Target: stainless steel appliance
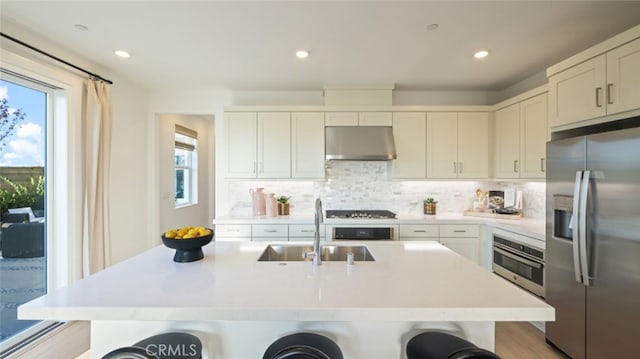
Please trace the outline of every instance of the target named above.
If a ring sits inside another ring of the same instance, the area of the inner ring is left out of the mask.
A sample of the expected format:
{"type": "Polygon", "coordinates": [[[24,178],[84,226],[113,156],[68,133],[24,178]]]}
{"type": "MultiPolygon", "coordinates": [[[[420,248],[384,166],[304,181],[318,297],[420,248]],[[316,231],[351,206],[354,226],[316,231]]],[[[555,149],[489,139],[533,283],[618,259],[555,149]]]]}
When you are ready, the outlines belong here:
{"type": "Polygon", "coordinates": [[[493,259],[492,268],[495,273],[538,296],[545,297],[545,266],[544,249],[527,242],[534,241],[520,235],[503,230],[495,229],[493,232],[493,243],[492,247],[493,255],[493,259]]]}
{"type": "Polygon", "coordinates": [[[640,116],[622,121],[554,134],[547,146],[547,217],[546,240],[547,268],[546,299],[556,310],[556,321],[546,324],[546,340],[573,358],[622,358],[635,355],[640,337],[640,236],[640,126],[640,116]]]}
{"type": "Polygon", "coordinates": [[[364,224],[361,220],[365,220],[365,222],[379,220],[396,219],[396,214],[387,210],[326,210],[326,219],[344,219],[347,223],[343,223],[328,225],[331,235],[331,240],[397,240],[397,230],[398,226],[394,224],[368,223],[364,224]],[[347,222],[350,220],[356,220],[353,224],[347,222]]]}
{"type": "Polygon", "coordinates": [[[325,129],[325,160],[354,160],[377,161],[386,161],[396,159],[397,157],[393,135],[393,131],[391,126],[327,126],[325,129]]]}
{"type": "Polygon", "coordinates": [[[330,219],[396,219],[396,214],[390,211],[386,210],[326,210],[326,217],[330,219]]]}

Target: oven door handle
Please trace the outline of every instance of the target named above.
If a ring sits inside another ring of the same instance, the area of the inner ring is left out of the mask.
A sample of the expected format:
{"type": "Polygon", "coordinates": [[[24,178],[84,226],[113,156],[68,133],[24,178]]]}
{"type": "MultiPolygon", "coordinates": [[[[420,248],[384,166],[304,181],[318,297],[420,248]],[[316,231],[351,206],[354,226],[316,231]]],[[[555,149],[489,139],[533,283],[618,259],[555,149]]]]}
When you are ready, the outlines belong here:
{"type": "Polygon", "coordinates": [[[504,250],[494,246],[493,250],[501,254],[513,259],[531,266],[537,269],[541,269],[542,268],[542,264],[526,259],[518,255],[511,252],[507,251],[504,250]]]}

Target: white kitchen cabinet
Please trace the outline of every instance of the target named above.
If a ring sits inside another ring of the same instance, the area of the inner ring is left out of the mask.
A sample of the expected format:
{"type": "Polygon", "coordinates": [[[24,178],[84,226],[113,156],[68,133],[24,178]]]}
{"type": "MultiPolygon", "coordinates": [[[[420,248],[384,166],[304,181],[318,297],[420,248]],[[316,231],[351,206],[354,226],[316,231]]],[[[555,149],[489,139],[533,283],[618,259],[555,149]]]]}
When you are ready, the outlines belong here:
{"type": "Polygon", "coordinates": [[[224,119],[225,125],[226,157],[225,155],[226,169],[226,176],[234,178],[255,178],[257,175],[256,167],[257,143],[257,112],[227,112],[224,119]]]}
{"type": "Polygon", "coordinates": [[[520,104],[517,103],[510,106],[500,109],[495,112],[495,135],[494,139],[495,143],[495,158],[494,162],[496,178],[510,178],[519,177],[517,166],[519,160],[520,144],[520,104]]]}
{"type": "Polygon", "coordinates": [[[606,72],[607,76],[607,101],[606,106],[608,115],[640,108],[640,38],[636,40],[625,45],[619,47],[608,52],[606,56],[607,68],[606,72]]]}
{"type": "Polygon", "coordinates": [[[392,126],[392,112],[358,112],[358,126],[392,126]]]}
{"type": "Polygon", "coordinates": [[[251,241],[252,230],[251,225],[220,224],[215,225],[214,232],[214,241],[251,241]]]}
{"type": "Polygon", "coordinates": [[[475,263],[480,264],[479,259],[480,225],[463,225],[451,224],[449,225],[440,225],[440,236],[439,240],[441,244],[461,255],[471,260],[475,263]]]}
{"type": "Polygon", "coordinates": [[[393,115],[393,127],[394,139],[397,155],[397,159],[392,162],[394,178],[413,179],[424,179],[426,176],[426,112],[395,112],[393,115]]]}
{"type": "Polygon", "coordinates": [[[381,112],[350,112],[325,112],[325,125],[328,126],[392,126],[392,113],[383,111],[381,112]]]}
{"type": "Polygon", "coordinates": [[[252,232],[251,241],[288,241],[288,225],[272,225],[274,224],[258,225],[255,224],[251,226],[252,228],[252,232]]]}
{"type": "Polygon", "coordinates": [[[551,127],[556,127],[640,108],[640,38],[628,43],[562,71],[553,74],[549,79],[549,119],[551,127]]]}
{"type": "Polygon", "coordinates": [[[258,150],[257,154],[258,162],[257,178],[287,178],[291,177],[291,124],[289,112],[264,112],[258,114],[258,150]]]}
{"type": "Polygon", "coordinates": [[[489,123],[488,112],[428,112],[427,117],[427,178],[487,178],[489,174],[489,143],[488,139],[489,123]]]}
{"type": "Polygon", "coordinates": [[[226,160],[227,177],[234,178],[291,178],[291,125],[289,112],[231,112],[225,114],[225,127],[227,155],[226,160]]]}
{"type": "Polygon", "coordinates": [[[324,112],[292,112],[291,117],[291,178],[324,178],[324,148],[325,134],[324,130],[325,122],[324,112]]]}
{"type": "Polygon", "coordinates": [[[325,112],[325,126],[358,126],[358,112],[325,112]]]}
{"type": "Polygon", "coordinates": [[[439,236],[439,227],[437,224],[427,225],[420,224],[412,225],[403,225],[405,224],[399,226],[399,240],[406,241],[412,241],[410,240],[419,241],[425,240],[428,241],[437,241],[439,236]]]}
{"type": "Polygon", "coordinates": [[[521,178],[545,178],[546,156],[546,142],[548,138],[548,132],[547,115],[548,111],[547,102],[547,93],[543,93],[532,98],[525,100],[520,103],[520,150],[519,173],[521,178]]]}
{"type": "Polygon", "coordinates": [[[549,77],[549,94],[550,116],[549,120],[552,127],[568,124],[606,115],[606,111],[603,96],[603,92],[606,82],[606,56],[602,55],[549,77]]]}
{"type": "Polygon", "coordinates": [[[498,110],[495,113],[495,178],[544,178],[544,171],[546,152],[545,146],[547,138],[547,94],[543,93],[534,97],[498,110]]]}
{"type": "MultiPolygon", "coordinates": [[[[296,242],[311,242],[314,240],[315,232],[315,225],[289,225],[289,241],[296,242]]],[[[319,230],[320,239],[324,241],[325,235],[325,228],[324,224],[319,226],[320,232],[319,230]]]]}

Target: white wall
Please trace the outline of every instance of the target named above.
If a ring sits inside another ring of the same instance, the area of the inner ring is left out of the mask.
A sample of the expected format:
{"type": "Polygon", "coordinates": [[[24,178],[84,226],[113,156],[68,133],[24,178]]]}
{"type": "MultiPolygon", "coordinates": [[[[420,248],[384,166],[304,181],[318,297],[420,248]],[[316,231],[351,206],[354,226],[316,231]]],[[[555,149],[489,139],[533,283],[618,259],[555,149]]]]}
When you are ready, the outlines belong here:
{"type": "Polygon", "coordinates": [[[210,190],[214,191],[209,173],[209,161],[213,156],[210,138],[210,133],[213,127],[214,119],[210,116],[186,115],[172,115],[166,114],[158,116],[159,134],[158,138],[159,170],[159,190],[161,195],[159,203],[160,229],[165,230],[171,228],[176,228],[188,225],[194,225],[210,226],[210,215],[213,204],[210,200],[210,190]],[[197,152],[198,183],[197,196],[197,203],[176,208],[174,201],[174,152],[175,124],[194,130],[198,133],[197,152]]]}
{"type": "MultiPolygon", "coordinates": [[[[147,125],[147,92],[142,88],[102,67],[83,58],[75,52],[51,40],[35,34],[15,24],[3,21],[1,30],[29,44],[113,81],[112,95],[113,113],[110,201],[112,264],[148,249],[154,243],[148,236],[149,231],[148,224],[153,216],[145,190],[149,178],[145,153],[148,132],[147,125]]],[[[34,60],[62,70],[81,78],[86,78],[86,75],[39,55],[7,40],[2,40],[2,46],[34,60]]],[[[81,171],[75,171],[73,182],[81,185],[83,179],[81,171]]],[[[77,154],[69,153],[68,157],[70,161],[78,161],[73,159],[77,154]]],[[[71,212],[66,216],[73,216],[71,212]]]]}

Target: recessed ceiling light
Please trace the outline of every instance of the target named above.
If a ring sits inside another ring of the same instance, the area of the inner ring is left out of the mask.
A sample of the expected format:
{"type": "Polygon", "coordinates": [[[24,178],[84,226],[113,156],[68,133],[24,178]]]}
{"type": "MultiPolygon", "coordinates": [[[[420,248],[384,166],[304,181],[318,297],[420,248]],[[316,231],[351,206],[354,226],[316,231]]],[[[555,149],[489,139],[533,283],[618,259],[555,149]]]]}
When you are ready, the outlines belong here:
{"type": "Polygon", "coordinates": [[[473,54],[474,58],[479,59],[485,58],[490,53],[486,50],[480,50],[473,54]]]}
{"type": "Polygon", "coordinates": [[[439,28],[439,25],[437,23],[433,23],[426,26],[426,30],[433,31],[439,28]]]}
{"type": "Polygon", "coordinates": [[[131,57],[131,54],[129,52],[122,50],[116,50],[114,53],[118,56],[122,58],[127,58],[131,57]]]}
{"type": "Polygon", "coordinates": [[[84,25],[80,24],[75,24],[74,26],[77,30],[82,31],[88,31],[88,27],[84,25]]]}
{"type": "Polygon", "coordinates": [[[301,59],[305,59],[305,58],[309,57],[310,53],[309,51],[305,50],[298,50],[296,53],[296,57],[301,59]]]}

